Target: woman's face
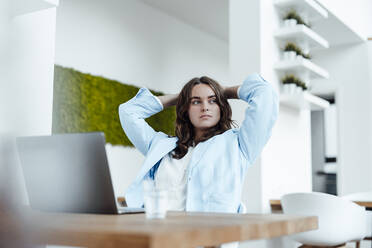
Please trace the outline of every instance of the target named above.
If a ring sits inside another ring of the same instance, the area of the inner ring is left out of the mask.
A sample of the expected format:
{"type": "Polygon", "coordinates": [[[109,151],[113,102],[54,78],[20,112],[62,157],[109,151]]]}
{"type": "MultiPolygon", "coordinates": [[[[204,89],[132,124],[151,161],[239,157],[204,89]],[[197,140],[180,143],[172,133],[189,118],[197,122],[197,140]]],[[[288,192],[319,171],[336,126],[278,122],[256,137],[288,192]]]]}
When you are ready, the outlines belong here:
{"type": "Polygon", "coordinates": [[[220,118],[220,108],[216,101],[216,97],[214,92],[210,86],[206,84],[198,84],[193,87],[191,95],[191,100],[188,111],[189,118],[195,129],[200,130],[205,130],[214,126],[219,122],[220,118]]]}

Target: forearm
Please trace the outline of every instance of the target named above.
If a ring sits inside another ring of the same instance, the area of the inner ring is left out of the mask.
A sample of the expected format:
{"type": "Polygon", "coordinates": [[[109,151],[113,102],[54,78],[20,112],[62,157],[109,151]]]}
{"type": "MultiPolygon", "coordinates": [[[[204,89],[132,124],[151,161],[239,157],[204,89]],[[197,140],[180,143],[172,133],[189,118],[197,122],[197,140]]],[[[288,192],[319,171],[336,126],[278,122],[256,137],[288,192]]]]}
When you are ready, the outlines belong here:
{"type": "Polygon", "coordinates": [[[226,87],[224,90],[224,94],[227,99],[236,99],[240,98],[238,96],[238,92],[237,92],[239,87],[241,86],[239,84],[238,86],[226,87]]]}
{"type": "Polygon", "coordinates": [[[156,98],[149,90],[145,88],[141,88],[138,92],[135,97],[124,103],[119,106],[119,119],[124,131],[129,139],[132,143],[142,154],[146,155],[152,141],[153,137],[155,137],[156,133],[146,122],[145,119],[155,114],[160,112],[163,108],[156,98]]]}
{"type": "Polygon", "coordinates": [[[250,105],[246,107],[245,114],[245,118],[240,126],[238,133],[238,138],[241,150],[245,157],[249,161],[249,165],[253,163],[259,155],[270,137],[272,128],[278,116],[278,96],[271,84],[266,81],[258,74],[252,74],[245,79],[239,91],[239,96],[241,100],[243,100],[250,105]]]}
{"type": "Polygon", "coordinates": [[[178,94],[167,94],[169,95],[158,96],[158,98],[161,102],[164,108],[171,107],[171,106],[175,106],[177,104],[178,94]]]}

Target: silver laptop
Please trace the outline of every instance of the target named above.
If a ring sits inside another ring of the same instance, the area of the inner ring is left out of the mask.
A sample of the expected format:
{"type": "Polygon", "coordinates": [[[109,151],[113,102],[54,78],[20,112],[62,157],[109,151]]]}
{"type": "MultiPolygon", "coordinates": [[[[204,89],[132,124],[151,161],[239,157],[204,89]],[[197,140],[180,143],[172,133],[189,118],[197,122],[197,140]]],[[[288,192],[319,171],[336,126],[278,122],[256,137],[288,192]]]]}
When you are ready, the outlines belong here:
{"type": "Polygon", "coordinates": [[[133,213],[145,212],[143,208],[118,207],[116,201],[112,184],[108,162],[106,155],[104,134],[100,132],[92,133],[60,134],[48,136],[18,137],[16,141],[30,204],[32,208],[44,211],[82,213],[95,213],[110,214],[133,213]]]}

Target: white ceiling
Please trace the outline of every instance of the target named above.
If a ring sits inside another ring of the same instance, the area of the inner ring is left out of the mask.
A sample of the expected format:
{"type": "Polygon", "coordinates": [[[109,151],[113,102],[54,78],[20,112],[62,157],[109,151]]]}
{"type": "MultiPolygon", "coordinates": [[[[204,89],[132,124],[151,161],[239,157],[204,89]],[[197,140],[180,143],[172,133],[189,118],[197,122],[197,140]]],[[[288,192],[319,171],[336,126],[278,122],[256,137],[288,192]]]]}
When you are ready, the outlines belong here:
{"type": "Polygon", "coordinates": [[[228,41],[229,11],[229,0],[141,0],[141,1],[170,15],[188,24],[198,28],[206,32],[210,33],[219,38],[228,41]]]}

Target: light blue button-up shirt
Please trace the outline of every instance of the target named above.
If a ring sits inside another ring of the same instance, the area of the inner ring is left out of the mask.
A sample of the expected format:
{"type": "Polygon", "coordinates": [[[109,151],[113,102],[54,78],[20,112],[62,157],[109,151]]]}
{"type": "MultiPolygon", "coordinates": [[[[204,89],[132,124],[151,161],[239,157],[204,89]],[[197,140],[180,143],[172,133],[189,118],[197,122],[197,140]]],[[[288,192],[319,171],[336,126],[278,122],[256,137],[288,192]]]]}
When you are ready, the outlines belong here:
{"type": "MultiPolygon", "coordinates": [[[[238,92],[239,98],[250,104],[245,111],[245,118],[240,128],[231,129],[198,144],[194,149],[190,162],[188,172],[186,211],[227,212],[235,213],[241,211],[241,198],[242,188],[247,168],[252,165],[261,152],[270,137],[272,128],[277,118],[278,112],[278,97],[271,84],[267,82],[258,74],[252,74],[245,79],[238,92]]],[[[119,106],[119,114],[122,127],[130,140],[141,153],[145,155],[145,159],[139,173],[127,190],[125,198],[129,207],[141,207],[143,203],[143,196],[142,181],[147,176],[153,177],[162,158],[176,147],[177,137],[171,137],[161,132],[156,132],[146,123],[145,119],[163,110],[163,106],[147,88],[141,88],[135,97],[119,106]]]]}

